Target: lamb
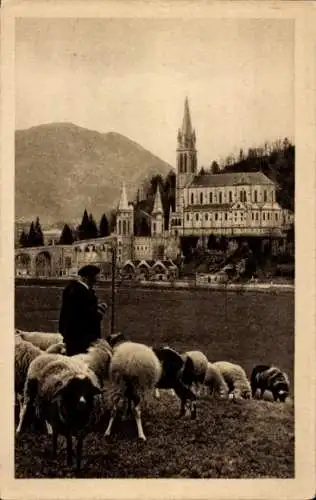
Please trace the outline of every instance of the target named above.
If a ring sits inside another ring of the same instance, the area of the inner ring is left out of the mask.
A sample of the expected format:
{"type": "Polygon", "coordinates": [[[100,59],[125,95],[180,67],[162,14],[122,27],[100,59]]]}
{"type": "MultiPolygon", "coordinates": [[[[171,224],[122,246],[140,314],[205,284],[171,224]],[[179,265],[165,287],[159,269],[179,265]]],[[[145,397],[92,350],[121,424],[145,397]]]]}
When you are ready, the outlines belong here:
{"type": "Polygon", "coordinates": [[[218,397],[221,399],[228,397],[229,389],[227,384],[219,369],[215,367],[213,363],[208,362],[208,364],[203,384],[207,387],[211,396],[218,397]]]}
{"type": "Polygon", "coordinates": [[[259,399],[262,399],[265,391],[267,390],[271,392],[275,401],[279,400],[284,403],[289,394],[289,387],[290,385],[288,377],[286,373],[281,371],[279,368],[273,365],[257,365],[252,369],[251,380],[252,397],[255,397],[258,388],[260,392],[259,399]]]}
{"type": "Polygon", "coordinates": [[[219,361],[213,363],[213,367],[219,370],[224,379],[228,386],[229,390],[229,397],[233,399],[251,399],[251,388],[250,383],[244,370],[240,365],[231,363],[227,361],[219,361]]]}
{"type": "Polygon", "coordinates": [[[123,334],[112,334],[108,338],[109,343],[113,349],[113,355],[110,362],[109,375],[109,379],[117,390],[113,398],[113,402],[109,424],[105,432],[105,436],[110,436],[114,420],[117,413],[120,401],[127,401],[130,409],[134,416],[136,422],[139,439],[145,442],[146,438],[143,430],[141,418],[141,401],[147,391],[154,390],[161,376],[162,370],[159,360],[151,348],[144,344],[128,341],[123,334]]]}
{"type": "Polygon", "coordinates": [[[20,336],[25,340],[30,342],[44,351],[52,345],[63,342],[63,336],[59,333],[33,332],[28,332],[17,329],[15,329],[15,333],[20,336]]]}
{"type": "Polygon", "coordinates": [[[157,388],[159,393],[159,389],[172,389],[180,399],[181,403],[180,413],[179,418],[185,415],[187,408],[190,412],[192,420],[196,418],[196,396],[191,389],[185,386],[182,380],[182,374],[185,370],[186,374],[193,373],[194,369],[193,360],[189,357],[183,358],[177,351],[167,346],[163,346],[159,347],[154,347],[153,350],[161,363],[162,371],[160,379],[156,387],[156,398],[157,396],[157,388]]]}
{"type": "Polygon", "coordinates": [[[101,392],[96,375],[82,361],[58,354],[44,353],[33,360],[29,368],[24,389],[24,401],[17,430],[17,435],[21,432],[26,412],[34,404],[38,405],[40,412],[47,423],[48,432],[52,435],[53,454],[56,458],[58,435],[65,435],[67,442],[67,466],[72,466],[72,436],[77,436],[76,457],[76,471],[80,470],[84,437],[87,434],[94,406],[94,397],[101,392]]]}
{"type": "Polygon", "coordinates": [[[185,366],[181,376],[182,382],[189,387],[192,387],[194,383],[196,387],[196,394],[199,396],[201,392],[201,385],[204,381],[208,365],[208,360],[204,353],[200,351],[194,350],[196,351],[188,351],[181,355],[183,360],[184,360],[185,366]],[[190,367],[186,362],[189,357],[193,363],[193,371],[190,367]]]}

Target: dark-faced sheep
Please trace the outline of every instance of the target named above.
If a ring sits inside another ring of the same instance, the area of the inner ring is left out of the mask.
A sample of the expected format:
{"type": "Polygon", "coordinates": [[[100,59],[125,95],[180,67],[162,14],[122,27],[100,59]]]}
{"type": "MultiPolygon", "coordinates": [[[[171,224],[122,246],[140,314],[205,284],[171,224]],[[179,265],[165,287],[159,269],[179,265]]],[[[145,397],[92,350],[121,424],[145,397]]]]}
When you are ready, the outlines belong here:
{"type": "Polygon", "coordinates": [[[17,431],[18,435],[21,431],[27,410],[34,405],[38,406],[41,415],[47,423],[48,432],[52,435],[53,453],[54,458],[57,452],[57,441],[60,434],[65,436],[67,441],[67,464],[71,466],[73,457],[72,448],[72,436],[77,437],[76,456],[76,470],[80,471],[83,444],[83,440],[89,429],[89,423],[92,417],[95,395],[101,393],[97,378],[93,372],[87,368],[84,363],[66,356],[55,354],[42,354],[30,364],[24,390],[24,400],[17,431]]]}
{"type": "Polygon", "coordinates": [[[281,371],[278,367],[271,365],[256,365],[253,369],[251,376],[251,383],[252,395],[254,398],[258,389],[259,391],[259,399],[262,399],[265,391],[267,390],[271,392],[275,401],[279,400],[284,403],[289,394],[289,387],[290,385],[288,377],[286,373],[281,371]]]}

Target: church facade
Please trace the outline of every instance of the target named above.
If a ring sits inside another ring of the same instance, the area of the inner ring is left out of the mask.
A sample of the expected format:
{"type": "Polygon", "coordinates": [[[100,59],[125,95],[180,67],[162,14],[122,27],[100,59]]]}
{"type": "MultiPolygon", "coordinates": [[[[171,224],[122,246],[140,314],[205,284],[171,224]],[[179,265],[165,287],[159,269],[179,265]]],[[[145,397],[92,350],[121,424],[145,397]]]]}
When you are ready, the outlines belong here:
{"type": "Polygon", "coordinates": [[[112,256],[111,250],[114,243],[117,250],[117,262],[120,268],[127,264],[131,266],[153,267],[158,261],[168,268],[181,252],[181,238],[189,236],[198,238],[205,246],[210,236],[228,238],[233,245],[242,237],[252,237],[283,240],[287,230],[294,221],[294,214],[280,206],[276,200],[276,184],[261,172],[221,173],[216,174],[198,173],[198,167],[195,131],[192,126],[188,100],[186,97],[182,124],[177,135],[175,211],[170,212],[169,227],[165,229],[164,213],[158,185],[152,212],[146,216],[150,219],[151,235],[147,237],[134,236],[134,205],[128,201],[125,185],[123,185],[117,210],[115,232],[108,237],[76,242],[69,246],[47,245],[43,248],[16,248],[16,274],[33,275],[39,272],[48,275],[67,275],[75,272],[85,263],[94,262],[100,265],[110,263],[112,256]]]}

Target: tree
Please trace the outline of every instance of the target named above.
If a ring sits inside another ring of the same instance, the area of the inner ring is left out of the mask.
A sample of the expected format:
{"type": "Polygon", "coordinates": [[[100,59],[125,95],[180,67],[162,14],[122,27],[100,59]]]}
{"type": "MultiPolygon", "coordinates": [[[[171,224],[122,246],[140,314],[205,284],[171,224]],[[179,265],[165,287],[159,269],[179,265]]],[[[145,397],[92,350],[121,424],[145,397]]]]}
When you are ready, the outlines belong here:
{"type": "Polygon", "coordinates": [[[29,231],[27,237],[27,246],[30,247],[37,246],[36,243],[36,234],[33,220],[30,225],[29,231]]]}
{"type": "Polygon", "coordinates": [[[78,228],[78,238],[79,240],[83,240],[89,238],[89,217],[86,209],[85,208],[81,223],[78,228]]]}
{"type": "Polygon", "coordinates": [[[88,232],[88,238],[97,238],[98,236],[98,232],[97,225],[94,219],[92,214],[90,213],[89,217],[88,232]]]}
{"type": "Polygon", "coordinates": [[[201,175],[205,175],[206,173],[205,168],[202,166],[199,173],[201,175]]]}
{"type": "Polygon", "coordinates": [[[103,214],[100,221],[99,228],[99,237],[105,237],[109,235],[109,224],[105,214],[103,214]]]}
{"type": "Polygon", "coordinates": [[[34,239],[34,246],[43,246],[44,244],[44,239],[40,223],[39,218],[40,217],[37,217],[35,222],[34,231],[35,232],[34,239]]]}
{"type": "Polygon", "coordinates": [[[60,245],[71,245],[74,241],[74,236],[72,231],[68,224],[65,224],[62,231],[59,242],[60,245]]]}
{"type": "Polygon", "coordinates": [[[217,174],[221,171],[220,170],[218,163],[215,161],[213,161],[210,168],[211,169],[211,173],[213,174],[217,174]]]}
{"type": "Polygon", "coordinates": [[[19,243],[20,247],[23,247],[21,248],[27,247],[28,243],[28,237],[24,229],[23,229],[19,239],[19,243]]]}

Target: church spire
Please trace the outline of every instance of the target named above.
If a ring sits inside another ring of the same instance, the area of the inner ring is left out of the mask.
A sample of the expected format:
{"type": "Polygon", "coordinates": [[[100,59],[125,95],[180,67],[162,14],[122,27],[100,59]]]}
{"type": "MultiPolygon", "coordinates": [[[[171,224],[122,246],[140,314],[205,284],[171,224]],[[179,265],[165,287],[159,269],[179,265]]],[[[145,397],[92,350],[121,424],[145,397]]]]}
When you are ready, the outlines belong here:
{"type": "Polygon", "coordinates": [[[123,182],[121,190],[120,201],[119,200],[118,210],[120,211],[129,210],[129,207],[127,198],[125,182],[123,182]]]}
{"type": "Polygon", "coordinates": [[[159,184],[157,184],[156,192],[155,197],[154,204],[152,212],[153,216],[155,214],[159,214],[159,213],[163,214],[163,209],[162,204],[160,191],[159,186],[159,184]]]}
{"type": "Polygon", "coordinates": [[[188,98],[187,96],[185,99],[184,109],[184,113],[182,127],[182,131],[181,129],[182,134],[188,137],[191,136],[192,132],[192,127],[190,114],[188,98]]]}
{"type": "Polygon", "coordinates": [[[178,146],[181,147],[193,149],[195,148],[196,138],[195,131],[192,127],[189,105],[188,97],[185,98],[183,119],[181,128],[178,131],[178,146]]]}

